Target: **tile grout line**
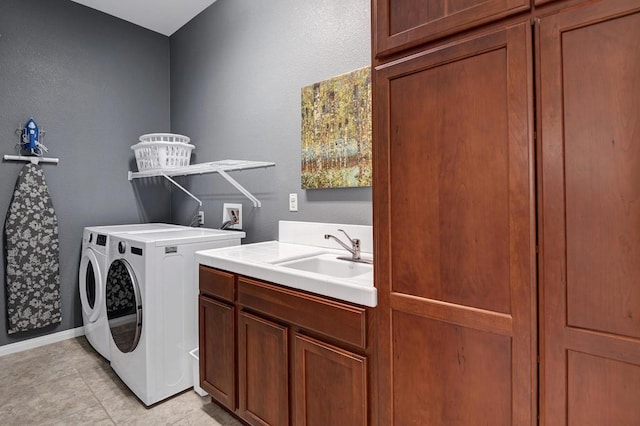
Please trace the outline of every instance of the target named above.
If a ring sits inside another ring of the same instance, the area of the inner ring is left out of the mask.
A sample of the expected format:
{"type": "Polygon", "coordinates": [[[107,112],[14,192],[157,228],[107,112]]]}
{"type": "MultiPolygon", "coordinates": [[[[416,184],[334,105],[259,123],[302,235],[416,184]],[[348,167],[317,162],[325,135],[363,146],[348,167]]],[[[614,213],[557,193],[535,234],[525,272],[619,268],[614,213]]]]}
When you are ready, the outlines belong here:
{"type": "Polygon", "coordinates": [[[96,400],[97,400],[98,404],[107,416],[110,421],[115,425],[118,425],[115,421],[111,416],[104,405],[102,401],[91,387],[87,381],[84,377],[79,371],[78,373],[80,377],[88,388],[96,400]]]}
{"type": "MultiPolygon", "coordinates": [[[[82,373],[78,368],[74,366],[73,368],[82,381],[88,389],[95,399],[100,407],[106,415],[109,420],[115,425],[117,424],[110,415],[109,413],[103,405],[102,402],[82,373]]],[[[68,353],[68,348],[63,348],[65,353],[68,353]]],[[[69,414],[73,414],[80,411],[80,410],[71,413],[69,414]]],[[[82,347],[82,345],[78,342],[78,346],[82,347]]],[[[97,368],[102,368],[98,366],[97,368]]]]}
{"type": "MultiPolygon", "coordinates": [[[[83,384],[87,387],[86,381],[82,377],[79,371],[72,365],[64,365],[65,369],[63,374],[38,383],[35,385],[25,383],[17,386],[14,392],[23,392],[29,394],[36,398],[42,394],[41,389],[48,384],[59,382],[62,379],[68,378],[73,380],[79,378],[83,384]]],[[[57,342],[46,346],[56,346],[60,353],[45,353],[27,359],[27,361],[32,362],[44,357],[59,363],[65,362],[68,358],[68,352],[61,342],[57,342]]],[[[64,414],[66,416],[81,412],[82,408],[77,408],[79,409],[66,411],[64,414]]],[[[14,416],[19,422],[27,413],[21,415],[14,413],[14,416]]],[[[11,405],[11,397],[2,406],[11,405]]]]}

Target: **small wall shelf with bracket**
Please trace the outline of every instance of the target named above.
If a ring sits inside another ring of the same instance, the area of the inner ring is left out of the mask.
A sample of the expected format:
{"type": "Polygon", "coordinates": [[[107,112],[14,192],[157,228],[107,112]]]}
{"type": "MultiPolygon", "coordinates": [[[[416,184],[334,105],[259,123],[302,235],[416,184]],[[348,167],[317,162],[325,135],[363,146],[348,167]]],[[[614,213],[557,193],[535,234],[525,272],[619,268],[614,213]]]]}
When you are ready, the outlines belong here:
{"type": "Polygon", "coordinates": [[[128,172],[128,180],[158,176],[162,176],[188,195],[202,206],[201,200],[175,181],[172,177],[179,176],[202,174],[218,173],[230,183],[239,191],[253,202],[254,207],[261,207],[260,201],[228,174],[228,172],[243,170],[272,167],[276,164],[272,162],[266,162],[239,160],[222,160],[218,161],[196,164],[179,168],[159,170],[150,170],[139,172],[128,172]]]}

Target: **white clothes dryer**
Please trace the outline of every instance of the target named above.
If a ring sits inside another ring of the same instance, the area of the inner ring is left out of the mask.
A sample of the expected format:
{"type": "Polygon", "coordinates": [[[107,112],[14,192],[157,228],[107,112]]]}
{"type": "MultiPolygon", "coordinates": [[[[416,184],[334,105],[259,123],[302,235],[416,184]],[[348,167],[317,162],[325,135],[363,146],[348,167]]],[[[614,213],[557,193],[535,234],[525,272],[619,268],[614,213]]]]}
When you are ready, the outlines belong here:
{"type": "Polygon", "coordinates": [[[148,406],[193,386],[193,377],[189,352],[198,345],[197,332],[198,328],[197,299],[198,289],[195,259],[195,251],[239,245],[244,232],[192,228],[184,231],[137,234],[121,234],[112,236],[109,245],[109,266],[105,282],[107,292],[134,294],[135,302],[129,305],[117,305],[117,300],[107,300],[107,312],[110,334],[111,367],[144,404],[148,406]]]}
{"type": "Polygon", "coordinates": [[[156,232],[166,230],[175,230],[192,229],[184,226],[160,223],[150,223],[148,224],[134,224],[86,227],[83,232],[82,249],[79,271],[79,290],[84,332],[88,341],[98,353],[108,360],[110,359],[110,336],[107,320],[105,299],[104,282],[106,275],[108,248],[108,243],[110,236],[116,233],[131,232],[135,233],[156,232]]]}

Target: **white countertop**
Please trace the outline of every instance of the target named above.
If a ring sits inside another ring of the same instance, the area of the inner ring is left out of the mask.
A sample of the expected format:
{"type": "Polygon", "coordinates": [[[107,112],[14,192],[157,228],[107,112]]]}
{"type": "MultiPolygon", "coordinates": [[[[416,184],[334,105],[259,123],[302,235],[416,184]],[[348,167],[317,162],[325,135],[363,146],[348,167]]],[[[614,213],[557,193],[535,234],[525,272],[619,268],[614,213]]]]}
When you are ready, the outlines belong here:
{"type": "MultiPolygon", "coordinates": [[[[312,245],[278,241],[264,242],[196,252],[196,263],[215,268],[271,282],[292,288],[306,291],[365,306],[373,307],[377,305],[377,292],[373,282],[373,270],[369,273],[350,278],[340,278],[299,270],[277,265],[277,263],[322,254],[334,254],[338,256],[349,255],[345,250],[312,245]]],[[[363,253],[364,258],[371,258],[371,254],[363,253]]]]}

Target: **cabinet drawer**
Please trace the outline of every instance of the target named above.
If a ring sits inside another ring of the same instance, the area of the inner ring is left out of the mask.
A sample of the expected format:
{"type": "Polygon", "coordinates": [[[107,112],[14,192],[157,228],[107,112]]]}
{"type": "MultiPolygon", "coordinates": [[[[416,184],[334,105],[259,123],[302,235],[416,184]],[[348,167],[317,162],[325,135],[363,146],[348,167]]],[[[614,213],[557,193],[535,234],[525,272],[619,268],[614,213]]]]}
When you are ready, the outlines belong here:
{"type": "Polygon", "coordinates": [[[221,271],[208,267],[200,265],[199,268],[199,286],[201,293],[212,295],[233,303],[234,301],[234,276],[233,274],[221,271]]]}
{"type": "Polygon", "coordinates": [[[361,348],[366,349],[366,309],[334,301],[257,281],[243,277],[238,277],[238,301],[240,305],[309,330],[317,332],[361,348]]]}

